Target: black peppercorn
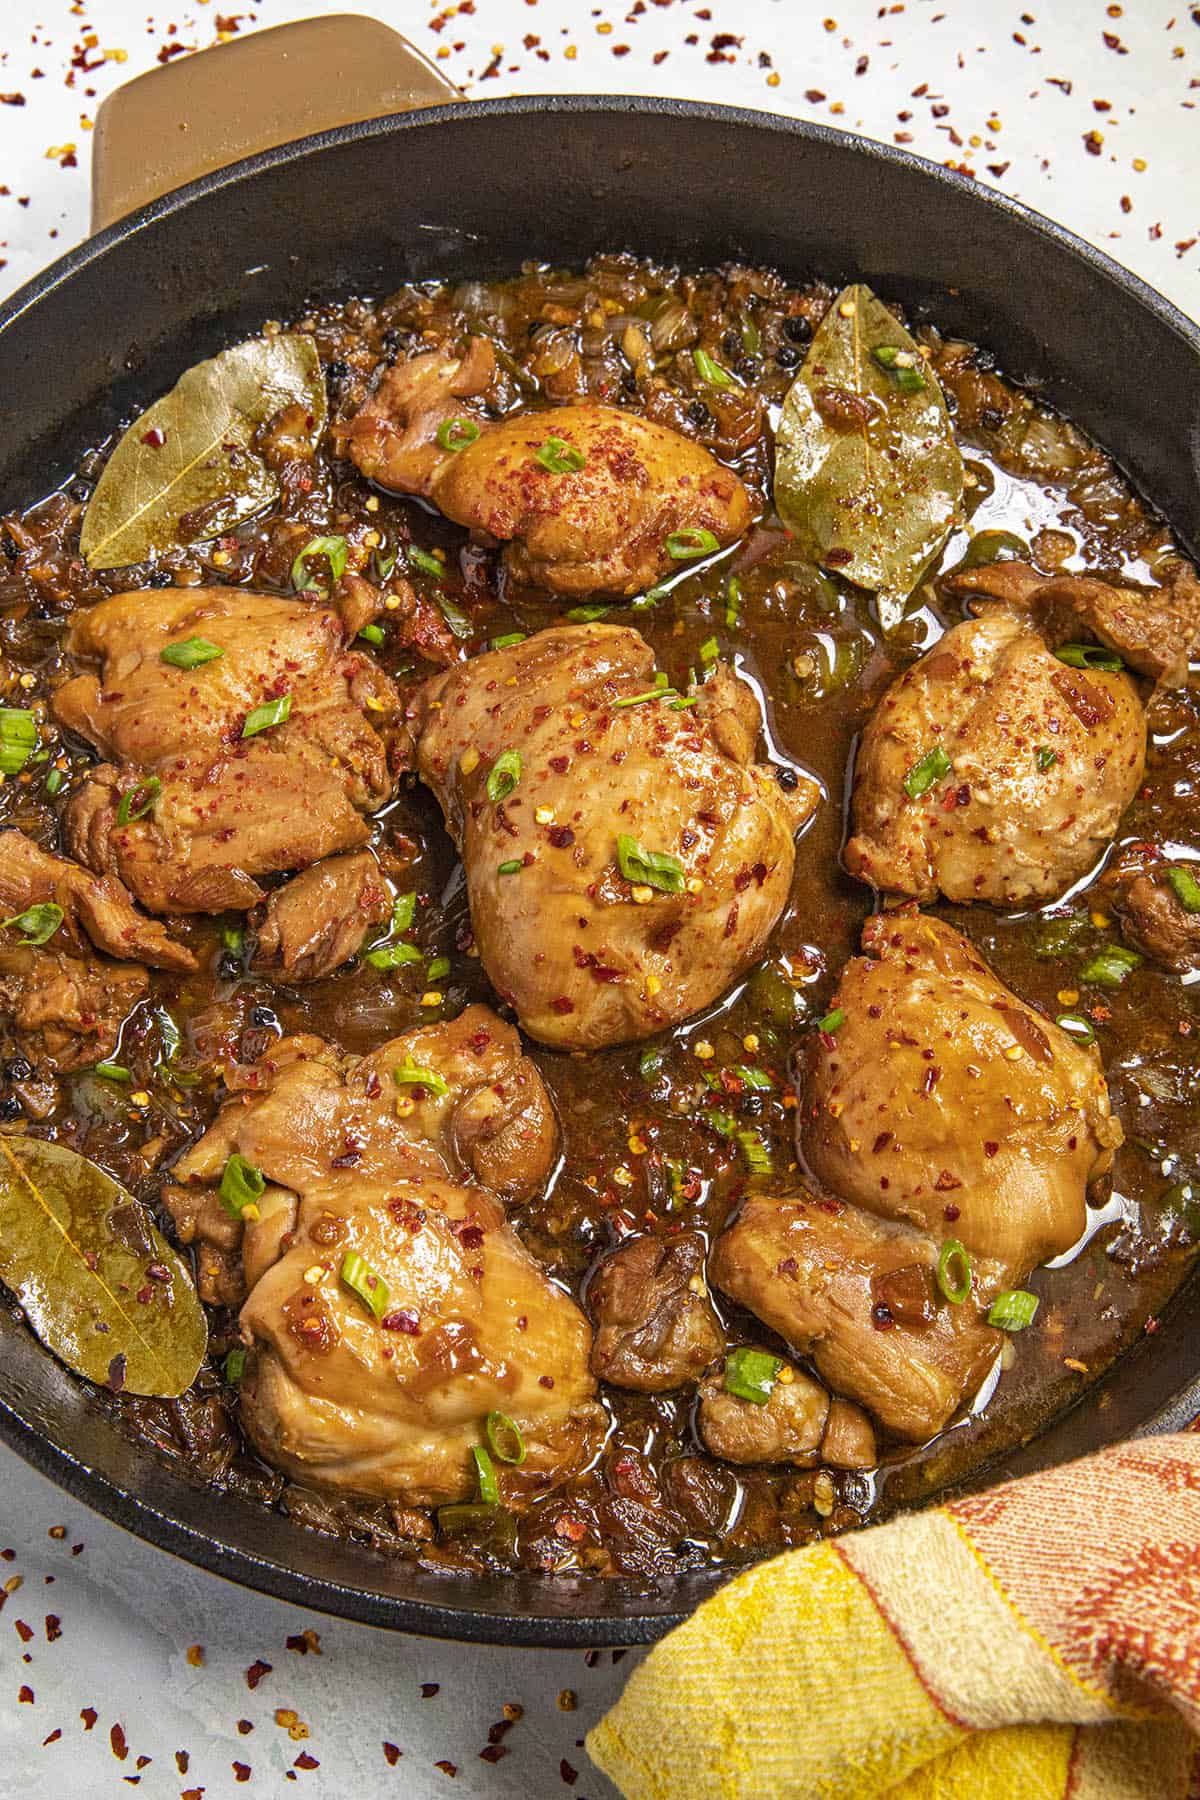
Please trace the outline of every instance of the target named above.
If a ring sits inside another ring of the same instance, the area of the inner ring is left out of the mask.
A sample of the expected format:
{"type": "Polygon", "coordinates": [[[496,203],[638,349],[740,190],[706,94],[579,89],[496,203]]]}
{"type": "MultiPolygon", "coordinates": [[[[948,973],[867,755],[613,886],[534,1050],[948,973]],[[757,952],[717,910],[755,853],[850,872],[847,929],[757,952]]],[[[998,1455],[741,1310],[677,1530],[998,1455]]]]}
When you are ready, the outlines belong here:
{"type": "Polygon", "coordinates": [[[687,415],[689,422],[698,427],[702,427],[711,422],[712,415],[706,404],[701,399],[693,399],[687,407],[687,415]]]}
{"type": "Polygon", "coordinates": [[[778,766],[775,771],[775,779],[782,790],[789,792],[794,790],[798,787],[799,777],[795,770],[786,766],[778,766]]]}
{"type": "Polygon", "coordinates": [[[801,354],[799,350],[790,344],[781,345],[776,354],[776,362],[781,368],[790,369],[797,367],[801,360],[801,354]]]}
{"type": "Polygon", "coordinates": [[[812,328],[808,320],[805,316],[797,314],[790,316],[784,320],[783,327],[784,335],[794,343],[806,343],[812,338],[812,328]]]}

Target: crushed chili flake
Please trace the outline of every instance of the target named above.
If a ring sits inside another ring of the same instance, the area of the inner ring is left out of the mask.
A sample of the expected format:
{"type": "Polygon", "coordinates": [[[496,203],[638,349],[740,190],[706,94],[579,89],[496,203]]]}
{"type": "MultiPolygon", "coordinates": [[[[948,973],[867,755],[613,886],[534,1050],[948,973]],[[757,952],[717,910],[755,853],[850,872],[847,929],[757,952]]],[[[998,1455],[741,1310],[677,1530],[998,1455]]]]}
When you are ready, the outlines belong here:
{"type": "Polygon", "coordinates": [[[95,1708],[88,1706],[81,1709],[79,1716],[83,1722],[85,1732],[90,1732],[94,1727],[98,1718],[98,1714],[95,1708]]]}
{"type": "Polygon", "coordinates": [[[251,1691],[255,1690],[266,1675],[272,1672],[272,1665],[261,1659],[257,1659],[245,1672],[245,1678],[247,1686],[251,1691]]]}
{"type": "Polygon", "coordinates": [[[457,1776],[458,1770],[457,1765],[446,1759],[435,1760],[434,1765],[449,1777],[453,1778],[457,1776]]]}
{"type": "Polygon", "coordinates": [[[124,1761],[128,1754],[128,1745],[122,1725],[118,1721],[110,1728],[110,1743],[113,1754],[120,1761],[124,1761]]]}
{"type": "Polygon", "coordinates": [[[317,1769],[320,1765],[319,1760],[306,1751],[302,1751],[297,1757],[293,1765],[296,1768],[307,1771],[317,1769]]]}
{"type": "Polygon", "coordinates": [[[568,1785],[574,1785],[578,1778],[578,1770],[571,1765],[564,1757],[560,1762],[560,1775],[563,1782],[568,1785]]]}
{"type": "Polygon", "coordinates": [[[307,1628],[302,1633],[289,1636],[285,1642],[285,1647],[289,1650],[302,1655],[310,1653],[317,1655],[321,1655],[320,1639],[319,1634],[311,1628],[307,1628]]]}
{"type": "Polygon", "coordinates": [[[240,1783],[245,1783],[249,1781],[252,1773],[251,1766],[234,1760],[231,1765],[236,1780],[240,1783]]]}
{"type": "Polygon", "coordinates": [[[34,1692],[30,1686],[23,1684],[19,1690],[18,1699],[20,1703],[31,1704],[35,1703],[35,1697],[34,1692]]]}
{"type": "Polygon", "coordinates": [[[402,1750],[393,1743],[383,1740],[382,1745],[383,1754],[388,1765],[394,1767],[403,1754],[402,1750]]]}
{"type": "Polygon", "coordinates": [[[440,1683],[432,1682],[423,1682],[421,1685],[421,1695],[423,1699],[428,1699],[437,1695],[440,1690],[440,1683]]]}

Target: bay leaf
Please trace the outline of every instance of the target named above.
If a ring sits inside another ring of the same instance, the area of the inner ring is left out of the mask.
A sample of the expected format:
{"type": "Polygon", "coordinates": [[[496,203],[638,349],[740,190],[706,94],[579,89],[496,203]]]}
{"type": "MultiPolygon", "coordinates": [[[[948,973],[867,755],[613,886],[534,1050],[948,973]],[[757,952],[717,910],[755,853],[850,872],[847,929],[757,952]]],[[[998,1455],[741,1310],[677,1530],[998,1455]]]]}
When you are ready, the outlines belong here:
{"type": "Polygon", "coordinates": [[[207,1324],[187,1264],[155,1227],[147,1210],[110,1175],[69,1147],[37,1139],[0,1135],[0,1277],[19,1299],[27,1321],[42,1343],[72,1369],[96,1383],[134,1394],[175,1397],[191,1386],[207,1348],[207,1324]]]}
{"type": "Polygon", "coordinates": [[[913,339],[868,287],[855,283],[837,296],[812,340],[805,361],[785,398],[776,437],[775,506],[797,539],[797,547],[815,563],[876,594],[880,621],[886,631],[896,627],[922,574],[962,516],[963,464],[937,378],[913,339]]]}
{"type": "Polygon", "coordinates": [[[278,479],[251,443],[258,427],[287,405],[303,406],[312,424],[302,436],[315,443],[327,420],[326,396],[318,352],[311,336],[285,333],[250,339],[190,368],[170,390],[129,426],[106,464],[87,509],[81,531],[81,551],[91,570],[128,566],[179,541],[182,521],[190,521],[189,541],[211,539],[267,506],[278,495],[278,479]]]}

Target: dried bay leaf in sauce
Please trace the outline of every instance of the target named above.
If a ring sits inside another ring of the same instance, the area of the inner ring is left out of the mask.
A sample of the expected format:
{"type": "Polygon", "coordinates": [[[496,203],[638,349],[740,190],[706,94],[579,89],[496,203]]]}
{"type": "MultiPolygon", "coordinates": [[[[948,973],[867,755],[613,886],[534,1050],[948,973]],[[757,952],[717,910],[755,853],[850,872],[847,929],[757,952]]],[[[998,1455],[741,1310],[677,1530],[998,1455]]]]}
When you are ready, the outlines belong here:
{"type": "Polygon", "coordinates": [[[182,1395],[195,1378],[207,1348],[207,1323],[186,1262],[158,1232],[145,1208],[112,1177],[67,1146],[25,1137],[1,1136],[0,1141],[0,1277],[20,1300],[26,1319],[43,1344],[78,1374],[123,1392],[164,1397],[182,1395]]]}
{"type": "Polygon", "coordinates": [[[962,514],[964,467],[937,379],[912,338],[868,287],[853,284],[835,298],[812,341],[806,359],[785,399],[776,437],[775,506],[796,537],[798,548],[813,561],[877,595],[880,621],[886,631],[895,628],[919,579],[962,514]]]}
{"type": "Polygon", "coordinates": [[[278,479],[252,445],[257,428],[288,405],[304,407],[308,423],[302,435],[314,444],[327,422],[326,394],[316,343],[308,335],[282,333],[251,339],[193,367],[127,429],[105,467],[86,512],[79,544],[89,568],[100,571],[134,564],[178,542],[211,539],[261,510],[278,496],[278,479]]]}

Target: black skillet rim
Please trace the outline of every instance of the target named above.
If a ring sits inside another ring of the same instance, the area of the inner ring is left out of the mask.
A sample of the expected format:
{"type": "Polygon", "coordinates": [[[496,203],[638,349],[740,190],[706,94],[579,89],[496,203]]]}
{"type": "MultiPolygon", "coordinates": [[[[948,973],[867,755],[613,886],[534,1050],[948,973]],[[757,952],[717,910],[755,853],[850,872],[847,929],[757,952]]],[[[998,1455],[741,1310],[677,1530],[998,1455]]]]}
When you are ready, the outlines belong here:
{"type": "MultiPolygon", "coordinates": [[[[757,109],[650,96],[566,94],[458,102],[365,121],[295,140],[209,173],[134,212],[65,254],[0,304],[0,333],[62,283],[85,272],[113,246],[144,231],[202,197],[250,181],[263,172],[344,143],[382,138],[469,118],[595,113],[696,118],[777,136],[786,135],[904,169],[930,183],[969,193],[977,207],[1012,217],[1125,292],[1159,319],[1200,357],[1200,327],[1140,277],[1025,203],[904,150],[833,128],[757,109]]],[[[280,1562],[231,1545],[138,1498],[46,1435],[32,1420],[0,1396],[0,1439],[59,1487],[141,1539],[221,1577],[295,1605],[374,1626],[438,1638],[514,1647],[578,1648],[651,1643],[688,1617],[691,1609],[507,1614],[406,1599],[291,1569],[280,1562]]],[[[1137,1427],[1137,1435],[1182,1428],[1200,1411],[1200,1369],[1137,1427]]],[[[1027,1452],[1021,1450],[977,1472],[979,1483],[1019,1470],[1027,1452]]],[[[1054,1422],[1074,1420],[1098,1394],[1094,1386],[1054,1422]]],[[[706,1592],[738,1571],[732,1566],[704,1584],[706,1592]]],[[[575,1600],[590,1604],[586,1591],[575,1590],[575,1600]]],[[[1144,1342],[1117,1361],[1148,1349],[1144,1342]]]]}

